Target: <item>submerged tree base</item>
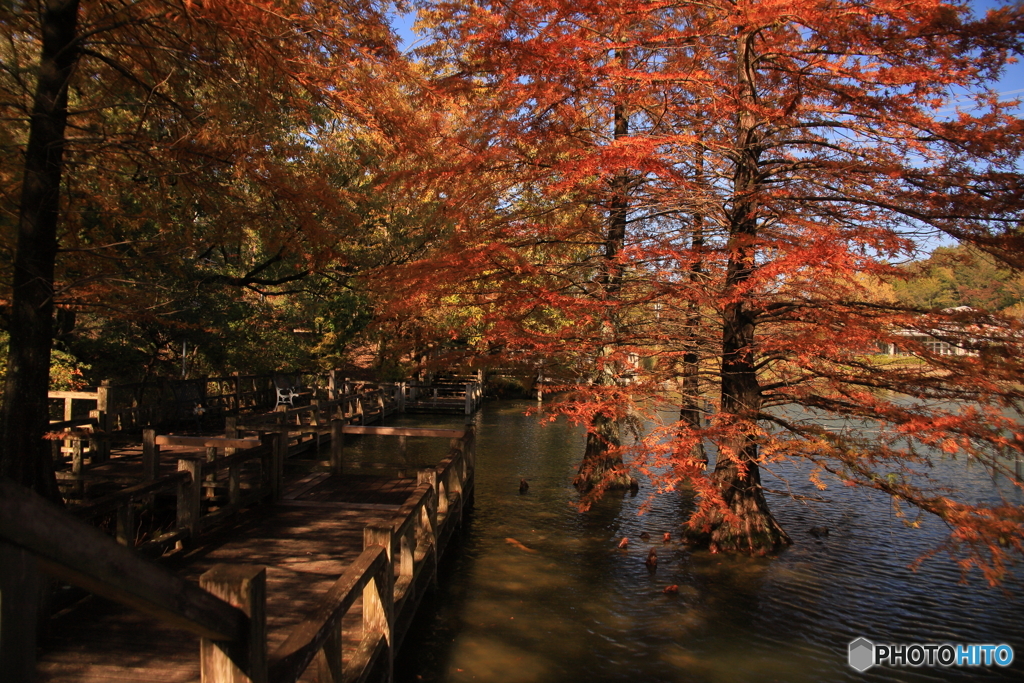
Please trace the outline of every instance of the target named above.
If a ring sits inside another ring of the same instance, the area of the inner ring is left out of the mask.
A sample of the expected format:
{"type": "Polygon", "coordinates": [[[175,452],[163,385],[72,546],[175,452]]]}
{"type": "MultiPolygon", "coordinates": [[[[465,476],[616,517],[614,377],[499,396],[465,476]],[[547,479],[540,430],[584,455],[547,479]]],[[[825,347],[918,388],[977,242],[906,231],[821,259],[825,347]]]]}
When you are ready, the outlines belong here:
{"type": "Polygon", "coordinates": [[[770,514],[757,513],[733,522],[728,521],[724,515],[720,515],[718,521],[702,524],[699,528],[685,527],[683,533],[684,540],[690,545],[699,548],[705,548],[712,552],[739,553],[757,556],[764,556],[773,554],[792,544],[791,539],[770,514]]]}
{"type": "Polygon", "coordinates": [[[635,490],[639,488],[639,482],[629,474],[625,467],[620,465],[616,467],[598,470],[580,471],[573,480],[573,485],[582,493],[588,493],[612,490],[635,490]]]}
{"type": "Polygon", "coordinates": [[[611,490],[638,490],[638,482],[629,473],[623,462],[619,449],[620,440],[618,424],[615,420],[599,413],[592,421],[588,432],[585,452],[573,484],[585,497],[580,506],[586,508],[604,492],[611,490]]]}
{"type": "Polygon", "coordinates": [[[792,540],[771,514],[761,488],[757,469],[752,464],[745,468],[737,468],[734,463],[720,463],[713,477],[719,480],[718,489],[722,495],[718,501],[707,501],[695,513],[684,528],[683,537],[686,542],[699,548],[706,548],[712,552],[742,553],[757,556],[772,554],[792,544],[792,540]]]}

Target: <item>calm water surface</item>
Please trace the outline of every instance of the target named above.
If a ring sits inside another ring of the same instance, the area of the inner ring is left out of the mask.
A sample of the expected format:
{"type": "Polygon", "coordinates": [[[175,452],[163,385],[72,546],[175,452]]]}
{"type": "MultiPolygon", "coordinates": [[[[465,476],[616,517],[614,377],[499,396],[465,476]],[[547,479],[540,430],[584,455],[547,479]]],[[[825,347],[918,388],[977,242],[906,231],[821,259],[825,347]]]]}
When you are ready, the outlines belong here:
{"type": "MultiPolygon", "coordinates": [[[[745,681],[873,681],[1024,680],[1024,571],[1002,589],[988,589],[977,575],[961,586],[957,568],[946,559],[931,560],[915,573],[906,566],[944,536],[939,522],[927,518],[920,529],[909,529],[892,513],[888,498],[869,491],[830,486],[827,504],[801,503],[772,494],[769,504],[795,543],[775,559],[736,558],[691,551],[678,542],[678,529],[692,503],[686,494],[672,493],[650,498],[651,488],[644,486],[637,497],[613,495],[585,515],[572,508],[576,495],[570,483],[582,450],[582,431],[562,422],[542,424],[537,416],[525,416],[526,402],[490,402],[475,419],[479,429],[476,510],[444,567],[438,593],[428,597],[397,663],[396,679],[403,682],[575,683],[671,681],[726,683],[745,681]],[[860,635],[876,642],[1009,643],[1017,655],[1009,669],[877,668],[860,675],[846,665],[847,644],[860,635]],[[643,563],[650,547],[655,547],[660,561],[653,575],[643,563]],[[820,541],[808,533],[811,526],[828,526],[831,534],[820,541]],[[520,476],[531,483],[527,495],[517,492],[520,476]],[[627,550],[615,547],[623,535],[631,539],[627,550]],[[670,583],[680,586],[677,595],[662,592],[670,583]],[[673,542],[662,544],[664,531],[672,532],[673,542]],[[534,552],[508,544],[511,537],[534,552]]],[[[1006,482],[994,482],[984,469],[957,470],[957,477],[981,498],[991,498],[1006,482]]],[[[793,466],[779,468],[797,494],[818,494],[793,466]]],[[[441,451],[409,438],[409,461],[438,457],[441,451]]],[[[368,458],[378,443],[369,438],[346,450],[346,458],[368,458]]],[[[403,420],[406,424],[456,426],[463,420],[435,417],[403,420]]]]}

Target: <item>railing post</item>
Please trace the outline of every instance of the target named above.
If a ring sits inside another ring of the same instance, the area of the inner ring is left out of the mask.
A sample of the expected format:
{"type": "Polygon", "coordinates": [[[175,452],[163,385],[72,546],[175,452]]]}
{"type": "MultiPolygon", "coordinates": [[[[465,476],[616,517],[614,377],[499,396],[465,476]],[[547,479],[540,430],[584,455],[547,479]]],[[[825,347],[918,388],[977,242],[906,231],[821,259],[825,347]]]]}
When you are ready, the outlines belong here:
{"type": "Polygon", "coordinates": [[[153,429],[143,429],[143,481],[152,481],[156,479],[158,475],[160,446],[156,444],[156,431],[153,429]]]}
{"type": "Polygon", "coordinates": [[[382,545],[387,549],[388,560],[363,589],[363,628],[364,638],[371,633],[380,633],[385,640],[385,669],[383,679],[386,683],[393,681],[393,643],[392,630],[394,606],[394,598],[392,554],[392,527],[364,527],[364,549],[374,545],[382,545]]]}
{"type": "Polygon", "coordinates": [[[468,383],[465,386],[465,415],[473,415],[473,407],[472,384],[468,383]]]}
{"type": "Polygon", "coordinates": [[[245,642],[236,643],[210,640],[203,637],[200,641],[201,683],[267,683],[266,594],[266,567],[249,565],[216,565],[200,577],[200,587],[243,611],[249,618],[248,637],[245,642]]]}
{"type": "MultiPolygon", "coordinates": [[[[225,438],[238,438],[237,417],[238,416],[230,415],[225,417],[225,438]]],[[[224,449],[224,455],[229,456],[235,454],[236,450],[234,447],[224,449]]],[[[236,378],[236,386],[237,384],[237,376],[236,378]]]]}
{"type": "Polygon", "coordinates": [[[331,472],[334,475],[341,475],[343,471],[344,441],[344,430],[345,420],[333,419],[331,422],[331,450],[330,454],[331,472]]]}
{"type": "MultiPolygon", "coordinates": [[[[311,424],[314,426],[321,426],[321,418],[320,399],[315,398],[310,401],[311,411],[311,424]]],[[[319,446],[318,442],[317,446],[319,446]]]]}
{"type": "Polygon", "coordinates": [[[271,468],[271,480],[272,500],[277,501],[281,498],[284,463],[287,458],[289,442],[289,431],[287,426],[279,428],[276,434],[277,438],[273,452],[271,468]]]}
{"type": "Polygon", "coordinates": [[[119,544],[132,548],[135,546],[135,514],[133,501],[129,500],[123,505],[117,509],[116,518],[116,539],[119,544]]]}
{"type": "Polygon", "coordinates": [[[433,577],[432,582],[436,587],[438,580],[437,570],[439,558],[437,517],[438,509],[437,482],[437,473],[435,468],[417,471],[417,485],[427,484],[431,487],[432,494],[429,501],[421,510],[419,522],[423,539],[429,544],[433,557],[433,577]]]}
{"type": "Polygon", "coordinates": [[[191,475],[190,482],[182,482],[178,484],[177,495],[177,529],[187,529],[191,538],[198,536],[201,505],[202,482],[201,478],[202,464],[199,460],[178,459],[178,471],[188,471],[191,475]]]}
{"type": "Polygon", "coordinates": [[[408,530],[400,539],[399,576],[407,579],[411,582],[414,573],[414,569],[416,545],[416,529],[413,524],[408,530]]]}
{"type": "Polygon", "coordinates": [[[109,460],[110,448],[109,434],[113,429],[113,416],[111,412],[112,407],[110,399],[111,385],[110,380],[103,380],[97,390],[97,408],[99,419],[99,428],[104,434],[104,438],[99,441],[99,447],[92,457],[93,464],[109,460]]]}
{"type": "Polygon", "coordinates": [[[217,470],[215,466],[217,451],[216,447],[205,447],[205,461],[209,466],[208,471],[204,478],[205,498],[212,499],[216,497],[217,470]]]}
{"type": "MultiPolygon", "coordinates": [[[[82,478],[84,471],[83,453],[82,440],[73,437],[65,441],[71,446],[72,473],[75,478],[73,490],[76,497],[80,498],[84,498],[85,490],[84,480],[82,478]]],[[[97,452],[95,449],[92,453],[92,457],[95,458],[97,452]]]]}
{"type": "Polygon", "coordinates": [[[342,620],[338,619],[328,634],[316,658],[318,679],[319,683],[343,683],[344,679],[343,653],[342,646],[342,620]]]}
{"type": "Polygon", "coordinates": [[[28,551],[0,539],[0,668],[5,680],[30,682],[36,679],[36,648],[40,595],[42,584],[35,557],[28,551]]]}
{"type": "Polygon", "coordinates": [[[449,511],[449,503],[448,492],[446,486],[446,484],[443,479],[438,481],[437,487],[436,489],[438,497],[438,515],[444,515],[447,519],[447,515],[449,511]]]}

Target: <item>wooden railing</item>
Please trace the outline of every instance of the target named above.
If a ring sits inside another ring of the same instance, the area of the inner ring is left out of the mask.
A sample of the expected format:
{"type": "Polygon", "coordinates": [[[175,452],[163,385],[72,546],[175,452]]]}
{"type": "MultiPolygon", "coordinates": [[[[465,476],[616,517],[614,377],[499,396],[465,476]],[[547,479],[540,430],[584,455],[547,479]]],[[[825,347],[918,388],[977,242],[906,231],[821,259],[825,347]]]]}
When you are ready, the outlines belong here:
{"type": "MultiPolygon", "coordinates": [[[[419,473],[418,484],[391,525],[364,528],[364,550],[320,600],[316,611],[292,630],[282,645],[268,657],[266,626],[266,569],[248,565],[217,565],[202,576],[198,587],[106,537],[103,533],[16,484],[0,479],[0,669],[14,681],[34,678],[41,571],[151,615],[167,623],[199,635],[202,683],[294,683],[316,659],[320,680],[336,683],[365,681],[375,672],[378,680],[391,681],[394,657],[428,580],[436,575],[437,558],[461,519],[461,513],[472,501],[475,443],[472,427],[464,431],[350,427],[401,436],[427,436],[426,432],[447,432],[436,436],[453,436],[450,453],[437,467],[419,473]],[[347,659],[342,647],[342,623],[347,611],[362,598],[362,635],[347,659]]],[[[199,488],[205,471],[195,467],[182,469],[173,477],[177,483],[199,488]]],[[[218,469],[235,467],[247,453],[243,452],[215,460],[218,469]]],[[[131,495],[146,495],[155,489],[139,490],[131,495]]]]}
{"type": "Polygon", "coordinates": [[[473,414],[480,406],[483,400],[483,385],[479,382],[468,382],[466,383],[438,383],[426,385],[411,383],[403,385],[403,394],[406,404],[412,406],[418,405],[438,409],[448,409],[455,412],[463,412],[467,415],[473,414]]]}
{"type": "MultiPolygon", "coordinates": [[[[339,386],[353,393],[342,394],[335,385],[333,377],[319,378],[311,404],[264,415],[241,414],[237,411],[273,407],[267,378],[252,375],[185,381],[196,387],[202,384],[204,409],[236,413],[223,415],[227,431],[235,431],[235,424],[255,430],[282,432],[281,427],[291,425],[290,433],[316,434],[318,448],[321,437],[329,432],[331,419],[340,419],[347,423],[367,424],[402,410],[402,392],[399,384],[368,385],[363,383],[338,382],[339,386]]],[[[153,388],[156,403],[131,405],[136,399],[128,399],[138,387],[113,387],[105,384],[94,391],[50,392],[51,401],[61,401],[63,420],[51,422],[50,427],[55,460],[70,460],[70,472],[65,471],[58,476],[73,498],[79,498],[85,493],[86,461],[91,466],[109,462],[113,445],[137,443],[141,432],[160,423],[183,426],[170,418],[181,407],[153,388]]],[[[189,417],[183,425],[192,429],[211,421],[208,415],[191,422],[189,417]]],[[[314,377],[304,376],[304,381],[312,381],[314,377]]]]}
{"type": "Polygon", "coordinates": [[[216,642],[237,644],[244,649],[250,631],[249,616],[237,608],[111,540],[97,529],[79,520],[24,488],[5,480],[0,480],[0,648],[0,669],[11,681],[34,680],[35,638],[41,589],[40,571],[142,611],[170,624],[216,642]]]}
{"type": "Polygon", "coordinates": [[[275,434],[259,439],[203,437],[159,436],[152,430],[144,430],[143,481],[69,510],[78,519],[89,520],[115,513],[117,542],[132,547],[136,545],[135,514],[137,503],[150,504],[154,496],[161,493],[176,493],[175,525],[172,529],[147,541],[144,545],[162,545],[197,536],[206,528],[235,513],[243,507],[268,497],[274,499],[279,496],[285,451],[281,448],[282,436],[275,434]],[[192,456],[177,459],[177,471],[171,474],[159,475],[160,449],[161,445],[186,446],[205,450],[203,459],[192,456]],[[255,486],[246,491],[242,489],[241,471],[244,463],[256,459],[260,460],[260,475],[255,486]],[[211,498],[214,488],[226,484],[228,502],[211,512],[203,512],[203,492],[211,498]]]}

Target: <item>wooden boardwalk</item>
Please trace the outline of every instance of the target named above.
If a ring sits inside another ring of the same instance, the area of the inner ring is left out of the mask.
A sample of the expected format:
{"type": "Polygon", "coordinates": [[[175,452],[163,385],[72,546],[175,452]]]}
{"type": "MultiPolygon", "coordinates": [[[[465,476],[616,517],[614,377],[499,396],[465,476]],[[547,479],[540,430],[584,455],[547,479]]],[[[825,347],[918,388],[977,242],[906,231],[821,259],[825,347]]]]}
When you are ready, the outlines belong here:
{"type": "MultiPolygon", "coordinates": [[[[256,672],[250,680],[290,681],[349,681],[390,679],[391,662],[424,593],[436,579],[437,561],[472,501],[474,437],[471,429],[452,441],[450,455],[434,468],[413,473],[417,478],[314,472],[283,485],[275,503],[247,510],[238,523],[224,525],[204,534],[165,563],[176,575],[193,583],[231,566],[243,572],[254,565],[266,568],[264,675],[256,672]],[[376,616],[364,614],[363,605],[370,594],[376,616]],[[331,644],[340,624],[340,657],[331,644]],[[377,565],[393,576],[382,584],[377,565]]],[[[53,617],[35,663],[37,680],[89,682],[249,680],[218,677],[212,669],[201,673],[199,636],[169,625],[166,615],[153,616],[112,600],[92,595],[53,617]]],[[[359,427],[360,432],[454,437],[455,431],[359,427]]],[[[0,539],[35,552],[34,542],[6,534],[11,520],[0,518],[0,539]]],[[[209,478],[201,467],[193,476],[209,478]]]]}

